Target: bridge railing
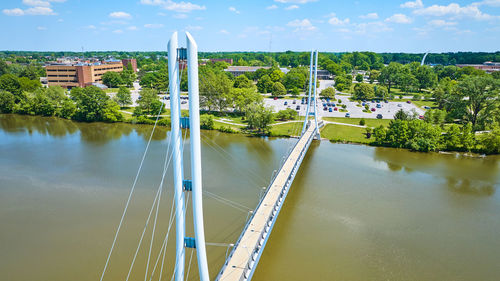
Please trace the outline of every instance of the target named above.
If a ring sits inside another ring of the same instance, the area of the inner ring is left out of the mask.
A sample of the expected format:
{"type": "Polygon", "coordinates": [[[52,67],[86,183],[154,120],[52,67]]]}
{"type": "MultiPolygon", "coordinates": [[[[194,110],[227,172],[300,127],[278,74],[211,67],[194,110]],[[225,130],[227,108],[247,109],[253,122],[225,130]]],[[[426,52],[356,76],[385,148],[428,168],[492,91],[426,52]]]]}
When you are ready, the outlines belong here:
{"type": "MultiPolygon", "coordinates": [[[[258,263],[269,237],[269,235],[275,223],[284,201],[288,193],[290,187],[310,145],[314,137],[316,132],[313,132],[308,138],[306,143],[300,152],[298,157],[286,180],[279,197],[273,206],[273,210],[266,220],[266,224],[261,231],[261,234],[256,244],[251,247],[251,251],[249,251],[249,258],[242,275],[239,280],[241,281],[248,280],[252,277],[255,269],[255,264],[258,263]]],[[[245,234],[249,226],[255,215],[255,212],[253,212],[246,224],[242,232],[229,255],[228,255],[222,268],[215,280],[219,280],[220,277],[225,271],[229,261],[238,247],[244,234],[245,234]]],[[[283,168],[282,164],[280,168],[271,181],[264,194],[257,205],[255,211],[259,208],[274,182],[276,178],[280,173],[283,168]]],[[[287,161],[301,139],[298,140],[286,158],[287,161]]]]}

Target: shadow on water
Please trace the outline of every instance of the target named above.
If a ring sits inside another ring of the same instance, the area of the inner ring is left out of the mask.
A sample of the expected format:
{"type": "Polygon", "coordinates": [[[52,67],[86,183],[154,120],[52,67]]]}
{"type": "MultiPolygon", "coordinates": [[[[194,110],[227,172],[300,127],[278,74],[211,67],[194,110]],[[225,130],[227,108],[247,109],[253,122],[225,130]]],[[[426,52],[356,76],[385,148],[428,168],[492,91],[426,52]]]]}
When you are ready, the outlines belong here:
{"type": "MultiPolygon", "coordinates": [[[[0,128],[7,132],[16,133],[21,133],[25,132],[29,134],[37,133],[43,135],[48,135],[54,137],[63,137],[74,134],[79,132],[82,140],[88,142],[105,144],[110,141],[119,139],[124,136],[128,136],[133,132],[140,136],[146,141],[149,139],[153,126],[149,125],[137,125],[122,123],[106,123],[96,122],[92,123],[76,122],[64,119],[52,117],[29,116],[25,115],[4,114],[0,115],[0,128]]],[[[158,126],[153,135],[152,139],[158,141],[165,139],[170,128],[158,126]]]]}
{"type": "Polygon", "coordinates": [[[374,161],[386,162],[388,170],[395,172],[402,172],[413,173],[418,172],[431,175],[442,178],[445,186],[448,190],[460,194],[480,196],[493,196],[500,183],[500,179],[498,178],[500,157],[496,156],[490,156],[482,158],[478,157],[472,157],[461,154],[420,153],[401,149],[385,148],[378,147],[374,149],[374,161]]]}

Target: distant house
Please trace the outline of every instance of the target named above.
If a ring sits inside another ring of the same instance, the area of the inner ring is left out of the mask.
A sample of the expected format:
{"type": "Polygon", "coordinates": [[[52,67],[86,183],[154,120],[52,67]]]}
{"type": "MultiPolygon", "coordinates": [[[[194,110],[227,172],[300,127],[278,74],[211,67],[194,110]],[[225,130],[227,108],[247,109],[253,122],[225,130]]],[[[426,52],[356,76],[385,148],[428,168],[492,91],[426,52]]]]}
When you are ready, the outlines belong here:
{"type": "Polygon", "coordinates": [[[469,67],[474,67],[475,69],[482,70],[488,73],[491,73],[496,71],[500,71],[500,62],[485,62],[482,64],[457,64],[456,66],[461,68],[464,67],[471,66],[469,67]]]}
{"type": "MultiPolygon", "coordinates": [[[[230,73],[234,76],[236,77],[242,75],[246,73],[249,73],[257,71],[259,69],[268,69],[272,67],[250,66],[229,66],[228,68],[223,71],[225,71],[230,73]]],[[[283,73],[287,74],[289,71],[289,69],[285,68],[279,68],[283,73]]]]}

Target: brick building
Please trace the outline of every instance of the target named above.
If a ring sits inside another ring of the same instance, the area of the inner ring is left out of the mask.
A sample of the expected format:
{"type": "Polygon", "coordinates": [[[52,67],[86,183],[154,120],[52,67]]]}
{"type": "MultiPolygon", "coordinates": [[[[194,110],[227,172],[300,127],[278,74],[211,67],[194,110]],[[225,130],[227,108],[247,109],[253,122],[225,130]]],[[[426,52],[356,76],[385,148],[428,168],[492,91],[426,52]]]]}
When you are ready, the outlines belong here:
{"type": "Polygon", "coordinates": [[[57,85],[66,88],[81,87],[85,87],[95,83],[102,84],[102,75],[108,71],[119,72],[123,71],[125,65],[131,64],[135,73],[137,70],[137,64],[135,59],[127,59],[120,61],[111,61],[95,63],[52,63],[45,66],[47,77],[48,86],[57,85]]]}

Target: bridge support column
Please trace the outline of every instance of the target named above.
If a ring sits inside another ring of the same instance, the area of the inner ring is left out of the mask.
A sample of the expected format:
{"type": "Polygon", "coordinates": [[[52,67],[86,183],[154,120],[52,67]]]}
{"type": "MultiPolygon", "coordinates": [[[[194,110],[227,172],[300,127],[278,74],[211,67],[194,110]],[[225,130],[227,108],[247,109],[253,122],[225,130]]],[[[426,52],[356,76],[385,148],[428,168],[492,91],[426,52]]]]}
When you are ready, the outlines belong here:
{"type": "Polygon", "coordinates": [[[185,203],[183,183],[182,144],[182,133],[180,129],[180,91],[178,55],[178,39],[177,32],[174,32],[168,44],[168,64],[169,80],[171,119],[171,135],[173,155],[174,187],[175,218],[176,220],[176,252],[175,275],[175,281],[184,281],[185,255],[185,219],[184,214],[185,203]]]}

